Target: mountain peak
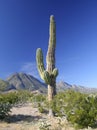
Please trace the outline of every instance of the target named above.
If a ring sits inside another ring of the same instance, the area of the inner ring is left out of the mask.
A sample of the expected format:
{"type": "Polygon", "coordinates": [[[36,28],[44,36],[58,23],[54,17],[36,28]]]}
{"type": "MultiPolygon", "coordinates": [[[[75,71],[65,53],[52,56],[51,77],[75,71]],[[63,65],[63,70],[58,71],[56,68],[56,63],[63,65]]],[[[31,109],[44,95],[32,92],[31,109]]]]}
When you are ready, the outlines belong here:
{"type": "Polygon", "coordinates": [[[7,77],[7,81],[12,85],[15,86],[17,90],[23,89],[24,90],[32,90],[30,91],[38,90],[45,91],[46,89],[46,88],[45,84],[41,83],[41,82],[32,76],[28,74],[20,72],[21,73],[15,73],[8,78],[7,77]]]}

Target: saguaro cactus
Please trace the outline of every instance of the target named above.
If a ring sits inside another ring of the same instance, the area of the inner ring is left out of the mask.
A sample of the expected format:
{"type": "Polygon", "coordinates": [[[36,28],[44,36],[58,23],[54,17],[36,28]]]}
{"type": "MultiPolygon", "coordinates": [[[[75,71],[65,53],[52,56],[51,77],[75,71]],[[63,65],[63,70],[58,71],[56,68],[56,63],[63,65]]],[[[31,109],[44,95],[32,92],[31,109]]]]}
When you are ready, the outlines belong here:
{"type": "MultiPolygon", "coordinates": [[[[41,48],[38,48],[36,52],[36,56],[37,66],[40,76],[45,82],[47,85],[48,83],[48,100],[50,103],[53,99],[54,95],[56,95],[56,78],[58,74],[58,70],[59,69],[55,68],[55,55],[56,39],[56,28],[55,24],[54,17],[52,14],[50,17],[50,23],[49,38],[49,42],[47,54],[46,58],[46,62],[47,64],[46,69],[45,69],[43,61],[43,54],[41,48]]],[[[53,113],[50,107],[49,114],[51,117],[53,114],[53,113]]]]}

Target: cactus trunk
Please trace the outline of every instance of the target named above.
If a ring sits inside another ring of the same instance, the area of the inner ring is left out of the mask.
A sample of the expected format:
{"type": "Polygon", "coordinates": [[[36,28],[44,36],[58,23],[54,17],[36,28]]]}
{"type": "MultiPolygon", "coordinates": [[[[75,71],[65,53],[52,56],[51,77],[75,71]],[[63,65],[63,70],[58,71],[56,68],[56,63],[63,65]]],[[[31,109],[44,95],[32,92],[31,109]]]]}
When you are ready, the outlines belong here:
{"type": "MultiPolygon", "coordinates": [[[[47,54],[46,59],[46,61],[47,65],[45,70],[43,62],[43,56],[42,51],[39,47],[39,49],[37,49],[36,56],[37,66],[40,76],[45,82],[47,85],[48,83],[48,98],[49,104],[53,99],[53,98],[56,94],[56,78],[58,74],[58,70],[59,69],[55,68],[55,55],[56,39],[56,28],[54,18],[55,17],[51,15],[50,19],[50,23],[49,38],[49,42],[47,54]]],[[[49,115],[52,116],[53,116],[53,112],[51,108],[49,108],[49,115]]]]}
{"type": "MultiPolygon", "coordinates": [[[[51,75],[55,67],[55,54],[56,40],[56,29],[55,25],[54,18],[53,16],[50,17],[50,21],[49,36],[49,42],[47,55],[46,60],[47,66],[47,70],[51,75]]],[[[55,81],[56,83],[55,78],[56,77],[52,76],[51,79],[52,80],[50,85],[48,85],[48,100],[51,101],[56,93],[56,85],[55,81]]]]}
{"type": "Polygon", "coordinates": [[[52,15],[50,18],[50,24],[49,37],[49,42],[47,55],[46,59],[47,65],[47,70],[49,73],[53,73],[52,72],[55,67],[55,54],[56,40],[56,31],[55,27],[56,29],[55,25],[54,18],[52,15]]]}

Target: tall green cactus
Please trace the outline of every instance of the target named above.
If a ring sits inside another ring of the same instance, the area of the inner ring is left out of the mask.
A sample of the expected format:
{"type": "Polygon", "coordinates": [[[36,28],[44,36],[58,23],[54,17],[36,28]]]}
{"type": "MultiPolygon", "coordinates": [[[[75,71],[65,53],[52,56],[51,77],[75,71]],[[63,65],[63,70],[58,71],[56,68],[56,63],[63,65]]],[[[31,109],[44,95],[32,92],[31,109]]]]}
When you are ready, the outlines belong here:
{"type": "MultiPolygon", "coordinates": [[[[36,58],[37,66],[41,79],[43,79],[44,80],[47,85],[48,83],[48,100],[51,101],[52,101],[53,98],[56,93],[56,78],[58,74],[58,70],[59,69],[55,68],[55,55],[56,39],[56,28],[55,24],[54,17],[52,14],[50,17],[50,23],[49,38],[49,42],[47,54],[46,58],[46,62],[47,64],[46,69],[45,69],[43,61],[43,54],[41,49],[39,48],[37,49],[36,54],[36,58]]],[[[52,114],[51,109],[49,112],[50,116],[52,114]]]]}

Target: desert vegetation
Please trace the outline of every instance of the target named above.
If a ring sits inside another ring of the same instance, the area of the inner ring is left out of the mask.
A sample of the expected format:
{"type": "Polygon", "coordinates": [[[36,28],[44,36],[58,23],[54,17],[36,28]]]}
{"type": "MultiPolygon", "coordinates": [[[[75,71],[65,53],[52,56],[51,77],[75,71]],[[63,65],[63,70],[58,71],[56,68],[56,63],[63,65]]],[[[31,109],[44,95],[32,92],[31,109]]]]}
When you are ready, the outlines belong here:
{"type": "Polygon", "coordinates": [[[15,106],[18,106],[20,103],[21,105],[24,104],[28,99],[28,98],[30,95],[28,91],[19,91],[15,92],[5,93],[0,94],[0,118],[1,120],[6,118],[9,114],[10,111],[11,113],[11,108],[15,106]]]}
{"type": "MultiPolygon", "coordinates": [[[[51,102],[50,106],[55,114],[56,117],[65,118],[66,118],[68,122],[72,124],[75,128],[86,128],[90,127],[95,128],[97,124],[97,97],[96,95],[86,94],[81,93],[70,90],[69,91],[63,92],[58,93],[55,97],[53,101],[51,102]]],[[[45,99],[44,102],[40,103],[41,104],[37,107],[39,107],[39,111],[42,112],[43,112],[47,111],[49,107],[47,106],[49,105],[46,101],[45,99]]]]}
{"type": "MultiPolygon", "coordinates": [[[[87,128],[96,129],[97,123],[97,96],[95,93],[94,95],[90,94],[85,94],[77,92],[71,90],[67,90],[69,91],[60,92],[56,95],[50,105],[49,103],[46,95],[40,94],[32,94],[32,93],[27,91],[15,92],[10,93],[0,94],[0,123],[5,122],[9,123],[10,124],[10,118],[13,118],[12,117],[11,112],[13,108],[15,108],[19,109],[20,105],[21,107],[25,106],[25,104],[29,106],[28,104],[30,103],[30,107],[33,108],[37,109],[38,114],[42,117],[38,117],[36,124],[37,124],[37,128],[40,130],[51,130],[55,128],[57,128],[54,130],[59,130],[59,128],[65,130],[66,127],[66,130],[70,127],[73,129],[85,129],[87,128]],[[49,104],[52,109],[54,113],[55,117],[50,119],[48,116],[49,110],[49,104]],[[54,127],[51,120],[55,121],[55,125],[54,127]],[[50,121],[47,120],[51,119],[50,120],[50,121]]],[[[31,119],[30,114],[27,118],[28,121],[30,117],[31,119]]],[[[14,120],[15,120],[15,116],[13,119],[14,120]]],[[[33,124],[32,127],[33,129],[33,124]]],[[[13,120],[11,119],[11,121],[13,120]]],[[[34,117],[34,114],[33,115],[34,117]]],[[[33,120],[32,121],[33,123],[33,120]]]]}

